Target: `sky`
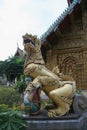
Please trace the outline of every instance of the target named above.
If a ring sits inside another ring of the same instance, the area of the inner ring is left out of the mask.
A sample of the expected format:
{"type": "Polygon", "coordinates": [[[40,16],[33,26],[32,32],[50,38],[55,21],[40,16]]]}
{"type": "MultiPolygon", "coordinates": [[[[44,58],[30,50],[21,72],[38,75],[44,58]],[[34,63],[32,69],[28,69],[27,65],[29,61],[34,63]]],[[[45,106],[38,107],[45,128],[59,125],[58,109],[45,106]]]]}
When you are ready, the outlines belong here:
{"type": "Polygon", "coordinates": [[[23,49],[23,41],[22,36],[26,34],[27,33],[34,35],[38,35],[37,36],[39,39],[43,33],[44,34],[50,26],[63,12],[67,7],[67,0],[0,0],[0,60],[4,61],[10,57],[14,56],[15,53],[17,49],[17,45],[18,47],[19,45],[20,49],[23,49]]]}

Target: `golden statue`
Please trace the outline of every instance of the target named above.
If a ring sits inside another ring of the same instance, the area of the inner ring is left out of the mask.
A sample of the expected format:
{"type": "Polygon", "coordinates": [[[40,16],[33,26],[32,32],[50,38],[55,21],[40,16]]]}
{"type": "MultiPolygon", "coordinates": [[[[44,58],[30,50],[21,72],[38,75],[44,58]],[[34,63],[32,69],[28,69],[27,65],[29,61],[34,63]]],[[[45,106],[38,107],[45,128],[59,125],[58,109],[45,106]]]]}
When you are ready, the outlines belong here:
{"type": "MultiPolygon", "coordinates": [[[[71,103],[72,105],[73,98],[76,91],[76,85],[74,79],[69,76],[64,75],[60,73],[58,68],[57,66],[51,71],[45,67],[45,65],[41,52],[41,43],[39,39],[35,36],[30,35],[32,34],[25,34],[27,35],[23,36],[23,42],[24,48],[26,52],[26,60],[24,66],[24,73],[26,76],[30,76],[34,78],[34,79],[29,85],[29,89],[30,87],[34,87],[38,88],[40,86],[41,88],[45,93],[52,101],[55,107],[51,109],[51,107],[48,111],[48,116],[51,117],[55,117],[64,115],[68,113],[70,109],[71,103]]],[[[27,86],[26,91],[28,91],[28,87],[27,86]]]]}

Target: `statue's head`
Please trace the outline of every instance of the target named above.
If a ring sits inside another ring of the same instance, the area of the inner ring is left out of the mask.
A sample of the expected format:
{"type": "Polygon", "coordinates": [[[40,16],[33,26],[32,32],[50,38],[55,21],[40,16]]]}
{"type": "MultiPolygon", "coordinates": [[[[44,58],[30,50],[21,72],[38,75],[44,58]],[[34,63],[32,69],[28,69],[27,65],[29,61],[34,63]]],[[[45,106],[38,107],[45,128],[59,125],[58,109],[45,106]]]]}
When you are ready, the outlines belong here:
{"type": "Polygon", "coordinates": [[[24,48],[26,52],[30,50],[30,49],[35,50],[39,47],[39,49],[41,45],[39,40],[36,35],[32,35],[27,33],[23,36],[23,42],[24,48]]]}

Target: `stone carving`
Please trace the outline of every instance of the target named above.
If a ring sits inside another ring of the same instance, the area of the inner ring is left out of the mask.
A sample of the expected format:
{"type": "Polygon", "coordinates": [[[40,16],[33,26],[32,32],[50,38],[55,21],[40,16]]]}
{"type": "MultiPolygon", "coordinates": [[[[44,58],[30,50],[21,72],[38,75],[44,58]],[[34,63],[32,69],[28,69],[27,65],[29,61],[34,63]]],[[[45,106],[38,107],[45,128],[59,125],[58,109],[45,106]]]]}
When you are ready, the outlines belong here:
{"type": "Polygon", "coordinates": [[[87,98],[82,94],[78,94],[76,95],[75,96],[73,102],[73,109],[75,113],[80,114],[84,114],[82,113],[87,112],[87,98]]]}
{"type": "Polygon", "coordinates": [[[26,76],[30,76],[34,78],[34,80],[30,83],[26,89],[26,94],[30,87],[34,88],[38,88],[40,87],[52,101],[54,107],[48,109],[48,116],[51,117],[55,117],[64,115],[69,112],[71,104],[72,104],[73,98],[75,94],[76,90],[76,85],[74,80],[70,76],[66,76],[60,73],[58,67],[56,67],[51,71],[45,67],[45,64],[40,50],[41,44],[39,40],[36,36],[32,36],[31,34],[25,34],[27,35],[23,36],[23,40],[24,48],[26,52],[26,59],[24,67],[24,73],[26,76]]]}

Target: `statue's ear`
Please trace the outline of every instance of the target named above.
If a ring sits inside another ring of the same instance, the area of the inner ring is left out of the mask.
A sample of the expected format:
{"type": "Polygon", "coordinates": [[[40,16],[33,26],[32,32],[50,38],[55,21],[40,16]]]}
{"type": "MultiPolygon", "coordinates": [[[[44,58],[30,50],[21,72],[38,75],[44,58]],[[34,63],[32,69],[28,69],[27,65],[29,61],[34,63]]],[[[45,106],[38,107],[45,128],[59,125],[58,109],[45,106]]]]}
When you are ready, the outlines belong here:
{"type": "Polygon", "coordinates": [[[34,39],[36,42],[37,38],[37,35],[34,35],[33,37],[33,41],[34,39]]]}
{"type": "Polygon", "coordinates": [[[40,45],[40,42],[38,38],[37,39],[37,35],[34,35],[33,39],[37,45],[40,45]]]}

